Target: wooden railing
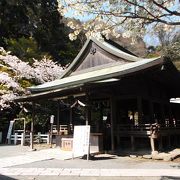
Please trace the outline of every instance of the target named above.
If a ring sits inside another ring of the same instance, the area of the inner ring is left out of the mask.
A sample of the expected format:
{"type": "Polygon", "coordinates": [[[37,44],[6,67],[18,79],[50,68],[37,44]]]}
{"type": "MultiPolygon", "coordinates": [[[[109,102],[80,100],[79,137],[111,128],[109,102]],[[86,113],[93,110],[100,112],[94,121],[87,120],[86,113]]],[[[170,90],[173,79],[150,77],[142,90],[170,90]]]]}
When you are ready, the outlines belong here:
{"type": "Polygon", "coordinates": [[[180,134],[180,125],[172,126],[168,126],[164,124],[159,124],[153,123],[155,124],[141,124],[137,125],[125,124],[117,124],[115,127],[114,131],[117,135],[124,136],[132,135],[137,136],[150,136],[154,134],[164,135],[171,134],[180,134]]]}
{"type": "MultiPolygon", "coordinates": [[[[62,134],[67,135],[68,133],[68,125],[60,125],[60,129],[59,130],[60,134],[62,134]]],[[[53,134],[57,134],[58,133],[57,130],[57,126],[55,125],[53,125],[53,134]]]]}
{"type": "Polygon", "coordinates": [[[163,135],[170,134],[168,135],[176,134],[180,134],[180,124],[172,125],[168,125],[168,126],[164,124],[162,124],[161,123],[160,128],[159,130],[161,135],[163,135]]]}
{"type": "MultiPolygon", "coordinates": [[[[21,134],[16,133],[13,135],[11,135],[11,137],[8,141],[8,145],[9,143],[10,145],[12,140],[15,145],[19,142],[20,142],[22,146],[26,143],[24,142],[29,142],[30,140],[30,135],[28,134],[25,135],[25,133],[21,133],[21,134]]],[[[50,137],[49,134],[41,134],[39,131],[38,134],[34,135],[34,139],[33,137],[34,142],[40,143],[42,142],[46,142],[48,145],[50,141],[49,142],[50,137]]]]}

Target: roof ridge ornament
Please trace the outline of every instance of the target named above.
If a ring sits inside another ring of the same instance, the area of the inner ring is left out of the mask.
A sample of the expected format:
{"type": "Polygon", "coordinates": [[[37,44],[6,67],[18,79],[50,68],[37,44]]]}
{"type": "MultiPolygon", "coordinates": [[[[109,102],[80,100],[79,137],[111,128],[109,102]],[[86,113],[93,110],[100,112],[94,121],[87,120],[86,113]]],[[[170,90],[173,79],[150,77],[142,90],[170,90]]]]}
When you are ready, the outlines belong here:
{"type": "Polygon", "coordinates": [[[92,47],[90,50],[90,54],[94,55],[96,52],[96,48],[92,47]]]}

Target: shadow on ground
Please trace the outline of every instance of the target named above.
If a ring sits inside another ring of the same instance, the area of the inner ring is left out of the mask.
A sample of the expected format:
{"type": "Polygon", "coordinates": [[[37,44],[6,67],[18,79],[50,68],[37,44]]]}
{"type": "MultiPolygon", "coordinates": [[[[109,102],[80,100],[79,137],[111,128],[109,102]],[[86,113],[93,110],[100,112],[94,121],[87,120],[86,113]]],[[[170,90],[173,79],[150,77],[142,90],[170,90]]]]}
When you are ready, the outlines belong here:
{"type": "Polygon", "coordinates": [[[162,176],[160,180],[179,180],[180,178],[180,177],[168,176],[163,176],[163,178],[162,176]]]}
{"type": "MultiPolygon", "coordinates": [[[[94,156],[90,155],[89,158],[89,160],[95,161],[100,160],[105,160],[116,159],[116,157],[111,155],[112,156],[94,156]]],[[[87,155],[85,155],[81,158],[87,160],[87,155]]]]}
{"type": "Polygon", "coordinates": [[[151,155],[151,151],[149,150],[142,150],[132,151],[128,149],[126,150],[116,150],[115,152],[109,151],[106,153],[113,155],[120,156],[121,157],[133,155],[140,156],[147,155],[151,155]]]}
{"type": "Polygon", "coordinates": [[[0,180],[18,180],[7,176],[1,175],[0,176],[0,180]]]}

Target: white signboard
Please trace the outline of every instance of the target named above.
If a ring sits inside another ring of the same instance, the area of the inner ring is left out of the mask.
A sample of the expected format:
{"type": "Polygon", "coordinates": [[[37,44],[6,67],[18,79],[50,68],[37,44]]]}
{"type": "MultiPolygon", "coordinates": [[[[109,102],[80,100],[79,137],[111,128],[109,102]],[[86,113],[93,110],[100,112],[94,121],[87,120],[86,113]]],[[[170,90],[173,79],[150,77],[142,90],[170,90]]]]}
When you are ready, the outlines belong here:
{"type": "Polygon", "coordinates": [[[14,123],[14,120],[13,120],[11,121],[10,122],[9,127],[7,135],[7,139],[11,139],[10,138],[12,132],[12,128],[14,123]]]}
{"type": "Polygon", "coordinates": [[[50,118],[50,123],[53,124],[54,122],[54,115],[51,115],[50,118]]]}
{"type": "Polygon", "coordinates": [[[90,127],[89,125],[86,125],[82,126],[76,126],[74,127],[73,144],[73,157],[80,156],[82,156],[86,154],[88,155],[89,153],[89,148],[90,132],[90,127]]]}

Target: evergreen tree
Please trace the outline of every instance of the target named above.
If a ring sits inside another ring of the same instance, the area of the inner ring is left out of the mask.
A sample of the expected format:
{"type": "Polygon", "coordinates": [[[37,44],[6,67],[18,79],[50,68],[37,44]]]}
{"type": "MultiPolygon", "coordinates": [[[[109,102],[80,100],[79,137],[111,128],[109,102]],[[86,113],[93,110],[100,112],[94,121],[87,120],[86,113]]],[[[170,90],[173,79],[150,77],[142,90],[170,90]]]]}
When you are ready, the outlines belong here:
{"type": "MultiPolygon", "coordinates": [[[[17,46],[23,46],[23,42],[19,45],[20,40],[19,39],[23,37],[25,40],[31,40],[28,38],[34,38],[38,45],[38,50],[42,52],[48,52],[52,56],[54,60],[59,61],[62,65],[66,64],[74,58],[81,47],[81,42],[80,44],[78,39],[76,42],[71,42],[68,37],[69,32],[69,28],[65,27],[62,21],[62,17],[60,15],[58,11],[58,7],[57,0],[30,0],[32,1],[26,0],[1,0],[0,3],[0,45],[8,49],[12,50],[17,50],[17,46]],[[13,42],[17,41],[17,43],[11,44],[9,40],[10,38],[13,42]],[[69,52],[69,48],[71,48],[72,52],[69,52]],[[15,48],[11,48],[14,44],[15,48]]],[[[15,51],[14,53],[18,56],[19,54],[15,51]]],[[[23,50],[23,47],[19,48],[23,50]]],[[[29,58],[27,55],[27,59],[29,58]]],[[[40,55],[40,59],[42,58],[40,55]]]]}

